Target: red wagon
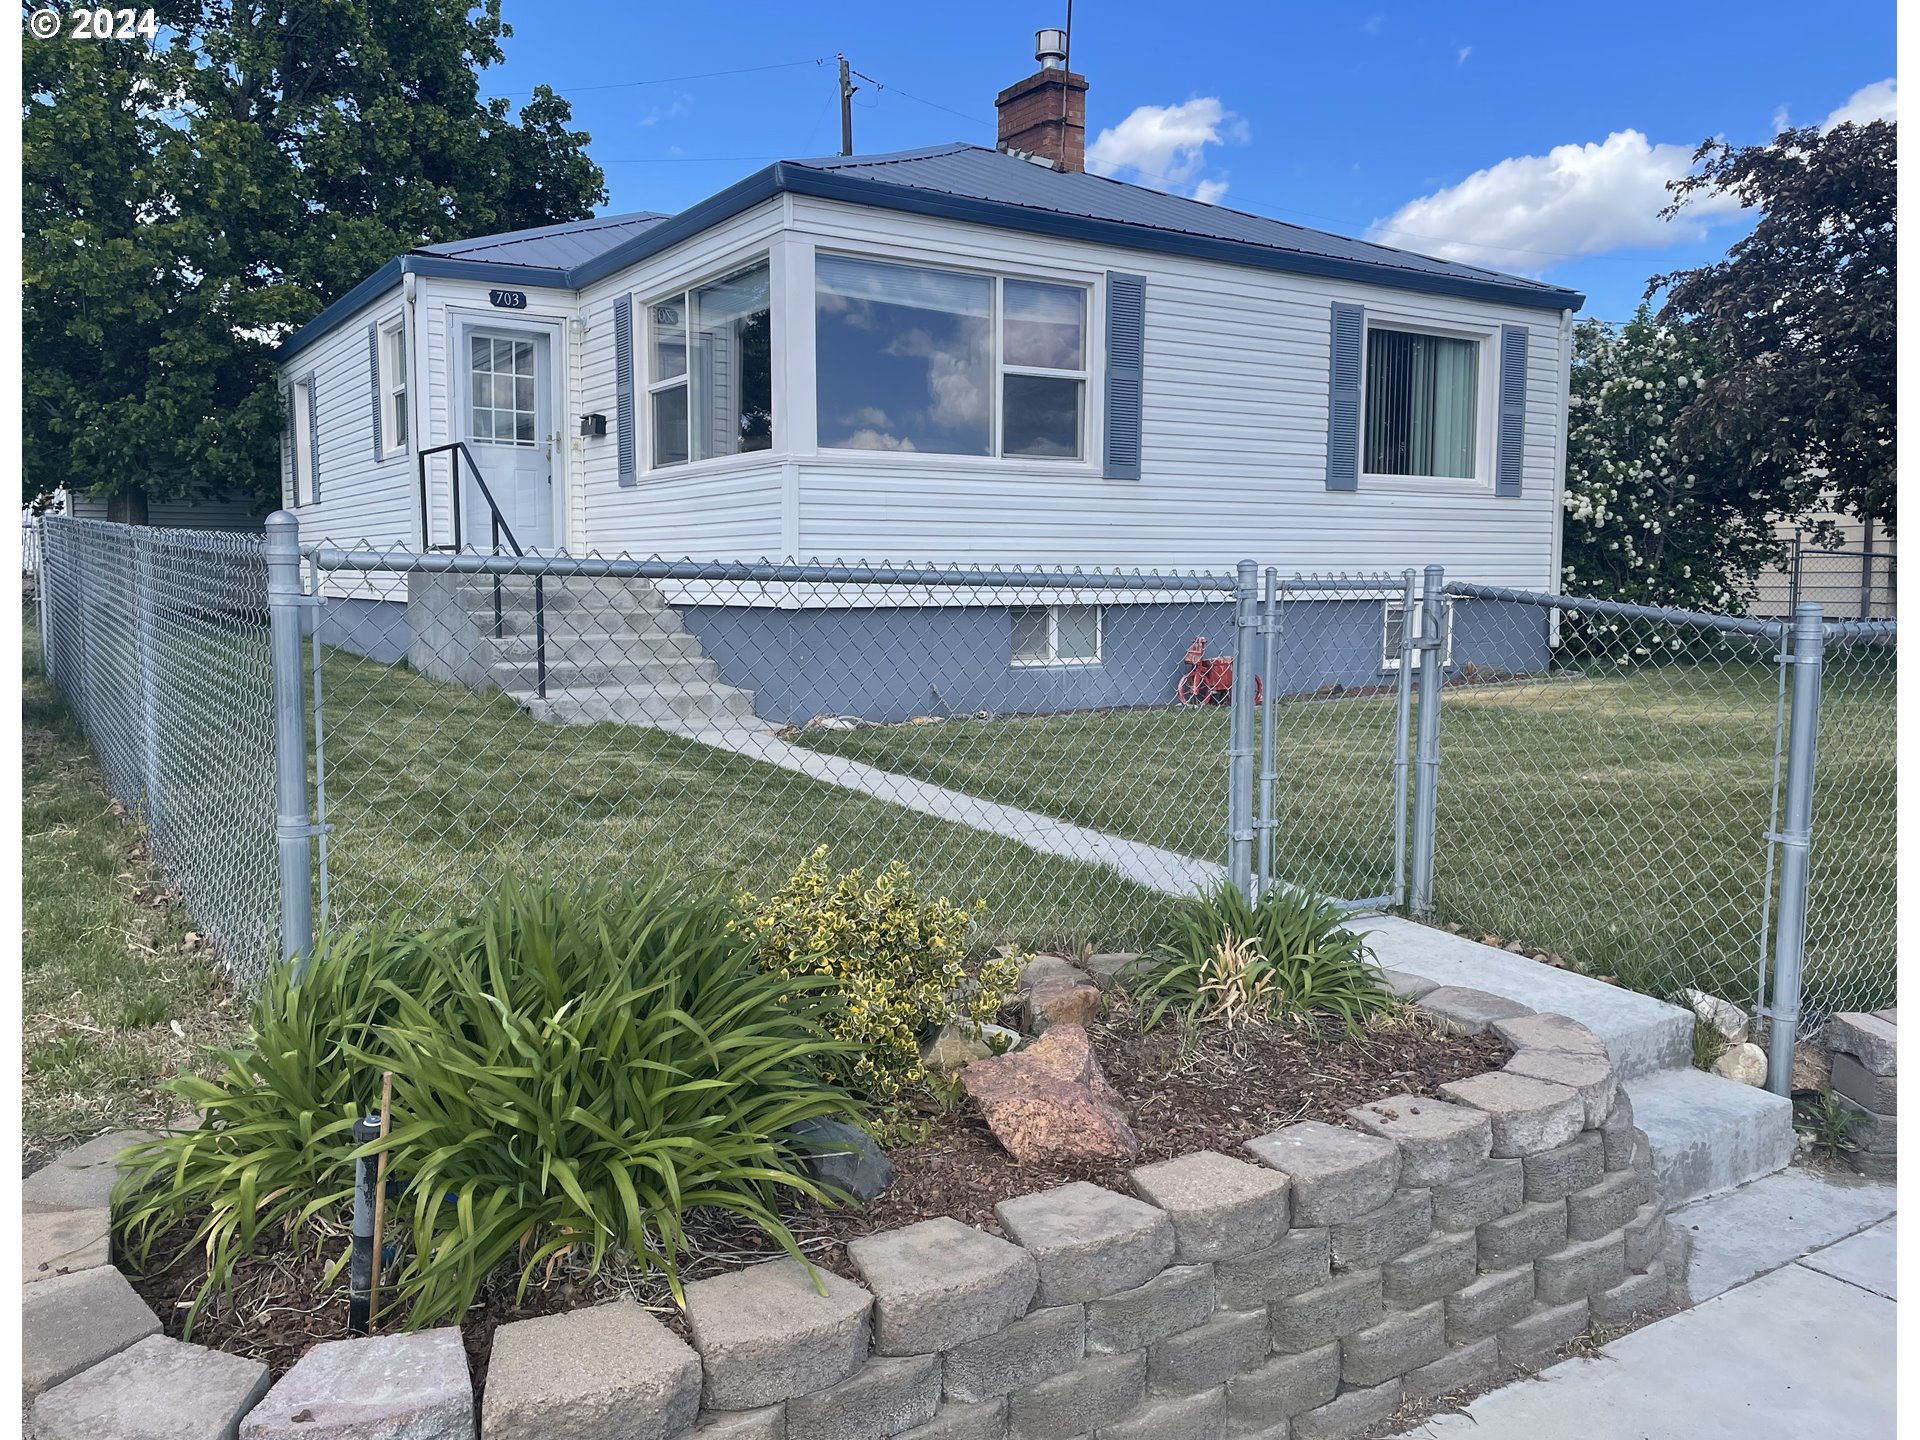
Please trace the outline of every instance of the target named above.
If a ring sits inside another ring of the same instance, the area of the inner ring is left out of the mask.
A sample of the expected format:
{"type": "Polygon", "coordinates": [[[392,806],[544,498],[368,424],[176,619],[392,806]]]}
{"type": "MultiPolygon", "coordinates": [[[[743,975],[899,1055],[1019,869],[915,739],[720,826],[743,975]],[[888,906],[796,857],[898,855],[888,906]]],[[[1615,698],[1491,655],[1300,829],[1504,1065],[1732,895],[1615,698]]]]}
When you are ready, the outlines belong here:
{"type": "MultiPolygon", "coordinates": [[[[1183,664],[1187,667],[1176,685],[1176,700],[1183,705],[1224,703],[1230,698],[1233,684],[1233,662],[1230,657],[1205,655],[1206,637],[1198,636],[1184,653],[1183,664]]],[[[1260,703],[1263,694],[1260,677],[1255,676],[1255,704],[1260,703]]]]}

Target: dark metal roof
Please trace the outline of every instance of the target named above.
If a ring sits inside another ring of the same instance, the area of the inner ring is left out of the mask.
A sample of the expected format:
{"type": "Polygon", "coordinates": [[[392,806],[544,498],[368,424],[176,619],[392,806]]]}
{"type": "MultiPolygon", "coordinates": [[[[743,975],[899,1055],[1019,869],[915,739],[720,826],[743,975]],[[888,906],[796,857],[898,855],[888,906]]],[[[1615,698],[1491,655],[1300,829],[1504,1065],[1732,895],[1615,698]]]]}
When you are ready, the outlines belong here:
{"type": "Polygon", "coordinates": [[[959,143],[888,154],[779,161],[673,216],[639,212],[421,247],[385,265],[282,343],[280,356],[287,361],[412,272],[578,290],[784,192],[1134,249],[1551,310],[1577,310],[1585,297],[1564,287],[1302,227],[1095,175],[1063,171],[984,147],[959,143]]]}

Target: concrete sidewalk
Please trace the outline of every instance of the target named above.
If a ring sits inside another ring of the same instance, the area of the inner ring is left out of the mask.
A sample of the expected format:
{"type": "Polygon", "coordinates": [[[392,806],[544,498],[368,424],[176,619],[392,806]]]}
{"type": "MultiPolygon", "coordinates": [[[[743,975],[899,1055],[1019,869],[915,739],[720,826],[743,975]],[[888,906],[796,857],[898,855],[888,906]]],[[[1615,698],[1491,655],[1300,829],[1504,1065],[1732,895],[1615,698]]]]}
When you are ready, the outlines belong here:
{"type": "MultiPolygon", "coordinates": [[[[1463,1413],[1439,1417],[1411,1433],[1412,1440],[1744,1440],[1890,1440],[1895,1434],[1895,1218],[1886,1218],[1721,1292],[1686,1311],[1633,1332],[1605,1347],[1596,1360],[1565,1360],[1537,1377],[1482,1396],[1463,1413]]],[[[1768,1197],[1733,1193],[1722,1212],[1702,1217],[1704,1232],[1723,1219],[1731,1230],[1769,1206],[1768,1197]]],[[[1804,1177],[1772,1176],[1805,1197],[1804,1177]]],[[[1886,1207],[1892,1204],[1890,1187],[1876,1187],[1886,1207]]],[[[1846,1198],[1856,1208],[1869,1198],[1856,1194],[1846,1198]]],[[[1675,1213],[1677,1220],[1716,1201],[1675,1213]]]]}

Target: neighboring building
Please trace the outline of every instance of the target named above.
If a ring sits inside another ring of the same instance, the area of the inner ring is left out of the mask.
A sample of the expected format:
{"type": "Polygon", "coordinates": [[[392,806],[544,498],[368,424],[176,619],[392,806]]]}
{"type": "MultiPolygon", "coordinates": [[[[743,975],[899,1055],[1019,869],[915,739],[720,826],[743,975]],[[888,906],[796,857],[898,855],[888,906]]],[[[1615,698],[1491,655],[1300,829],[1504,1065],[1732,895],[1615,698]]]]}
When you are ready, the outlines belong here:
{"type": "Polygon", "coordinates": [[[1865,522],[1853,516],[1829,509],[1810,517],[1804,523],[1780,522],[1774,532],[1788,547],[1782,562],[1762,572],[1756,579],[1751,611],[1758,616],[1788,616],[1797,601],[1818,601],[1828,619],[1892,619],[1896,612],[1896,537],[1890,528],[1865,522]],[[1831,540],[1816,540],[1815,529],[1831,526],[1831,540]]]}
{"type": "MultiPolygon", "coordinates": [[[[253,500],[227,497],[172,501],[150,501],[146,503],[144,520],[137,522],[157,527],[229,531],[259,531],[272,506],[253,500]]],[[[108,498],[82,495],[67,497],[63,513],[75,518],[107,520],[124,519],[108,498]]]]}
{"type": "MultiPolygon", "coordinates": [[[[1557,586],[1571,318],[1582,296],[1544,283],[1329,234],[1083,173],[1085,81],[1042,56],[1042,69],[999,96],[1001,150],[957,144],[895,154],[780,161],[677,215],[638,213],[421,248],[387,264],[287,341],[280,355],[291,420],[283,449],[284,498],[309,542],[491,549],[494,507],[524,549],[716,558],[793,557],[1222,570],[1244,555],[1291,570],[1377,573],[1438,562],[1454,577],[1544,591],[1557,586]]],[[[395,584],[336,579],[337,595],[385,612],[405,599],[395,584]]],[[[1004,608],[975,620],[1000,630],[1010,656],[1033,617],[1004,608]]],[[[812,622],[874,628],[874,614],[826,608],[812,622]]],[[[752,627],[755,597],[740,591],[727,625],[752,627]]],[[[768,676],[737,678],[766,696],[768,676]]]]}

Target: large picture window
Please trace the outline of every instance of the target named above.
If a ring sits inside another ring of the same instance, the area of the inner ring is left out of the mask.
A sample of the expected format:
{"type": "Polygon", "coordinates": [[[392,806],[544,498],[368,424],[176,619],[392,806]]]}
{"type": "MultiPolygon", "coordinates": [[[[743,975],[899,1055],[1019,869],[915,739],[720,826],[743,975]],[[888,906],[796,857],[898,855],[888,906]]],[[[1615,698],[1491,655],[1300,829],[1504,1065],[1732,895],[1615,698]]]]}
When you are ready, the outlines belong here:
{"type": "Polygon", "coordinates": [[[1080,458],[1084,449],[1086,370],[1086,291],[1084,287],[981,275],[823,254],[816,259],[816,376],[819,442],[822,447],[981,456],[1080,458]]]}
{"type": "Polygon", "coordinates": [[[772,383],[768,263],[763,261],[712,282],[653,302],[648,311],[648,395],[653,465],[659,467],[769,449],[772,443],[772,383]]]}
{"type": "Polygon", "coordinates": [[[1472,479],[1476,474],[1481,343],[1476,340],[1384,328],[1370,328],[1367,335],[1365,392],[1364,469],[1367,474],[1472,479]]]}

